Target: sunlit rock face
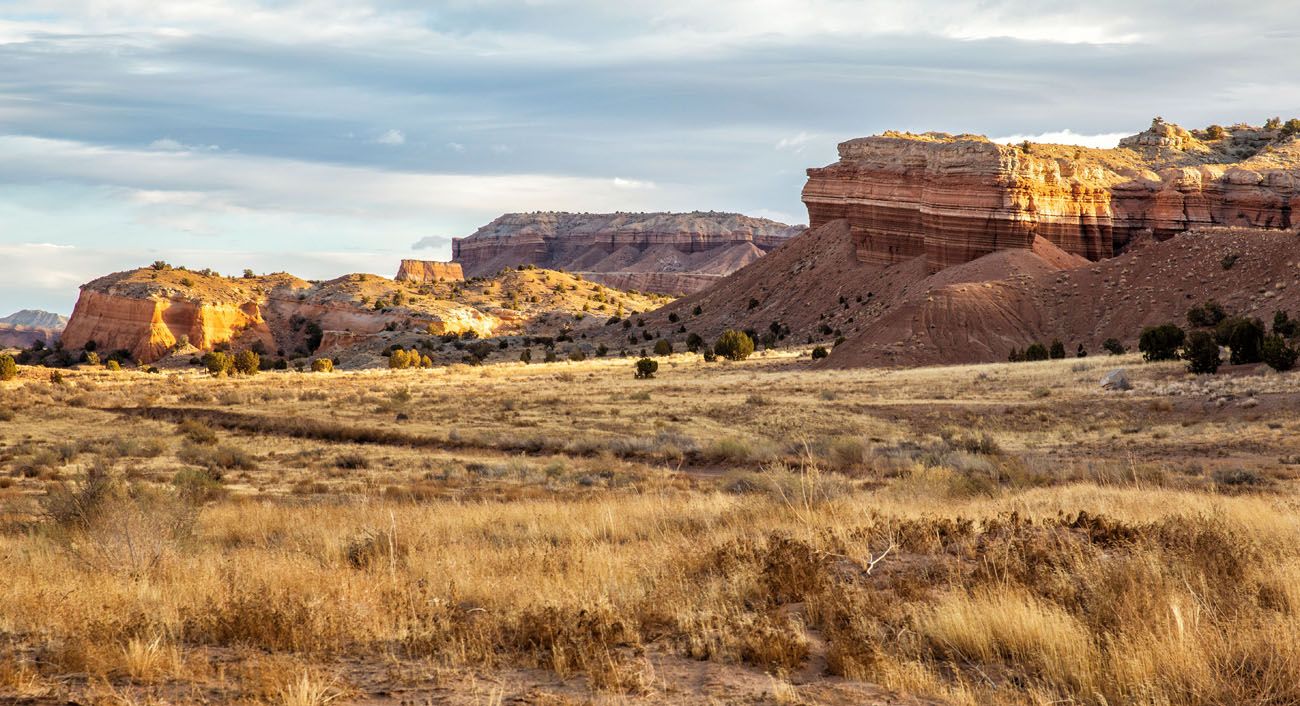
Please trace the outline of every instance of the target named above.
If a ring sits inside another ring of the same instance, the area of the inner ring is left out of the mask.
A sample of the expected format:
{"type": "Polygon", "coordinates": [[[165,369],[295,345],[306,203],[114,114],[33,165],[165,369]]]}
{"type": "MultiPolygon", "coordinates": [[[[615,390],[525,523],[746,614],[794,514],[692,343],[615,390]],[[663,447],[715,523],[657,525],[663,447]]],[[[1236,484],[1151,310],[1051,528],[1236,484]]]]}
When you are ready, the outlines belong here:
{"type": "Polygon", "coordinates": [[[1162,240],[1194,227],[1213,225],[1277,229],[1294,227],[1300,207],[1300,139],[1277,131],[1241,125],[1226,129],[1219,138],[1206,131],[1191,132],[1157,119],[1149,130],[1122,141],[1118,148],[1102,150],[1062,145],[1000,145],[976,135],[887,133],[840,143],[837,163],[809,170],[803,197],[813,229],[841,217],[850,223],[861,261],[885,265],[924,255],[931,273],[999,250],[1030,247],[1038,236],[1071,253],[1095,260],[1113,256],[1144,237],[1162,240]]]}

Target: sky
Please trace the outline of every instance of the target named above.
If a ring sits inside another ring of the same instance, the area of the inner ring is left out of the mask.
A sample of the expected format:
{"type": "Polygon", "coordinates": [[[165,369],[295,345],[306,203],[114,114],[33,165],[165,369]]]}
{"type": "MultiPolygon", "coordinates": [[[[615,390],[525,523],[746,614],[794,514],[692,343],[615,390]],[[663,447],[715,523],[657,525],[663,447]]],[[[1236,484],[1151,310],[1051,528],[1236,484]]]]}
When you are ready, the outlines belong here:
{"type": "Polygon", "coordinates": [[[1243,3],[1150,1],[752,0],[444,0],[0,0],[0,315],[25,307],[70,313],[80,285],[98,276],[158,261],[230,273],[286,271],[313,279],[357,271],[393,275],[400,258],[448,259],[451,237],[465,236],[503,212],[539,210],[605,211],[718,210],[806,223],[799,195],[806,168],[834,162],[837,142],[890,129],[979,133],[1006,140],[1056,141],[1107,146],[1146,127],[1155,114],[1189,127],[1300,115],[1300,17],[1291,0],[1243,3]]]}

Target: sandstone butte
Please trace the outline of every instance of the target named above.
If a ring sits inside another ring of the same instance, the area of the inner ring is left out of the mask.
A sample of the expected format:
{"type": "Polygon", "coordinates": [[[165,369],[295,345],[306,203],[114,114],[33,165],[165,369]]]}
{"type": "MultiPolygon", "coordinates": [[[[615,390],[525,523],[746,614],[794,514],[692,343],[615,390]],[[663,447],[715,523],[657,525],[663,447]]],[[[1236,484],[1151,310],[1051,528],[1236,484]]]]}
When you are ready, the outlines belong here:
{"type": "Polygon", "coordinates": [[[1029,249],[1038,235],[1063,250],[1095,261],[1113,256],[1146,239],[1163,240],[1191,228],[1210,226],[1287,229],[1300,218],[1300,142],[1278,130],[1236,125],[1216,135],[1207,130],[1192,132],[1157,118],[1148,130],[1123,140],[1117,149],[1097,149],[1045,144],[1001,145],[977,135],[887,133],[840,143],[837,163],[809,170],[803,194],[812,229],[842,218],[848,221],[861,261],[886,266],[924,255],[930,273],[1003,249],[1029,249]]]}
{"type": "Polygon", "coordinates": [[[464,274],[460,263],[450,262],[429,261],[410,259],[403,259],[400,264],[399,269],[394,279],[400,282],[408,281],[417,283],[456,282],[464,281],[464,274]]]}
{"type": "Polygon", "coordinates": [[[333,353],[395,326],[416,327],[436,334],[472,331],[480,335],[490,335],[498,323],[495,317],[470,306],[439,299],[425,300],[418,306],[375,307],[373,303],[389,299],[402,288],[396,283],[374,275],[351,275],[315,284],[283,273],[247,278],[229,278],[210,273],[167,268],[146,268],[112,274],[85,284],[61,339],[66,349],[82,349],[92,340],[101,351],[128,350],[136,360],[149,363],[186,344],[203,352],[223,343],[238,348],[258,347],[268,352],[333,353]],[[320,327],[320,344],[308,345],[314,327],[320,327]]]}
{"type": "Polygon", "coordinates": [[[569,271],[614,288],[673,294],[697,292],[757,259],[801,232],[804,228],[732,213],[706,212],[676,213],[617,213],[605,214],[546,212],[504,214],[467,237],[453,239],[453,258],[469,277],[492,275],[504,268],[526,265],[569,271]]]}

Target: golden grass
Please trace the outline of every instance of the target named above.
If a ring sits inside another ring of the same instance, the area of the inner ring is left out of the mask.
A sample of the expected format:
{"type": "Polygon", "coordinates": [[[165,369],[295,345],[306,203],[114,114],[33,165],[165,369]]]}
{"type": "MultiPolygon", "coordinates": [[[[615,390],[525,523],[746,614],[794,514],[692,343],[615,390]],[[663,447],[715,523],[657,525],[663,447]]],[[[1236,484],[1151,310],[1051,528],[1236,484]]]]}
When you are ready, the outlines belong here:
{"type": "MultiPolygon", "coordinates": [[[[265,375],[244,381],[75,374],[61,387],[29,382],[4,389],[16,419],[5,425],[0,457],[13,483],[0,490],[0,696],[47,695],[174,701],[198,692],[210,700],[297,704],[341,703],[385,684],[436,683],[470,702],[497,702],[538,689],[561,701],[595,692],[631,701],[675,702],[704,668],[722,685],[742,680],[777,703],[809,703],[806,686],[830,677],[963,703],[1296,703],[1300,697],[1300,501],[1284,456],[1296,453],[1297,407],[1276,404],[1266,416],[1237,407],[1211,416],[1179,399],[1167,406],[1147,388],[1175,373],[1167,366],[1137,367],[1138,394],[1111,397],[1092,388],[1107,361],[962,368],[815,373],[785,352],[737,365],[704,366],[686,355],[670,358],[654,381],[633,381],[628,360],[351,375],[265,375]],[[1262,481],[1228,486],[1216,481],[1217,468],[1247,469],[1262,481]],[[408,421],[396,422],[387,406],[396,390],[409,390],[408,421]],[[1124,434],[1128,425],[1190,429],[1183,435],[1124,434]],[[249,463],[219,463],[221,448],[243,453],[249,463]],[[1057,378],[1046,399],[1024,394],[1057,378]],[[143,407],[178,410],[172,417],[130,411],[143,407]],[[91,493],[85,478],[107,477],[108,485],[91,493]]],[[[1287,400],[1300,389],[1293,376],[1241,381],[1287,400]]]]}

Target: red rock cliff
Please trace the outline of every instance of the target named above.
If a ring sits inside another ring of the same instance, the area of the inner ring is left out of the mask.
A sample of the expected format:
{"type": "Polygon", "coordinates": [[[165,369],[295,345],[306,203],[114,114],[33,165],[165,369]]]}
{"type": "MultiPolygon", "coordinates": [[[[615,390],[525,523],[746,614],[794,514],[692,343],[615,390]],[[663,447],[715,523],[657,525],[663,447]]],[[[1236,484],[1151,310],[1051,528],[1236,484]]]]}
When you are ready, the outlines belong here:
{"type": "Polygon", "coordinates": [[[1095,260],[1113,256],[1141,237],[1165,239],[1195,226],[1216,225],[1289,229],[1300,214],[1300,139],[1275,131],[1237,125],[1220,135],[1190,132],[1157,119],[1149,130],[1122,141],[1117,149],[1101,150],[1059,145],[1001,145],[975,135],[889,133],[840,143],[838,163],[810,170],[803,195],[812,228],[842,218],[849,221],[861,261],[889,265],[924,254],[931,273],[998,250],[1029,247],[1038,235],[1069,252],[1095,260]]]}
{"type": "Polygon", "coordinates": [[[453,258],[469,276],[488,276],[504,268],[526,264],[581,273],[612,284],[634,282],[650,291],[672,294],[694,292],[765,254],[804,229],[764,219],[717,212],[585,214],[550,212],[503,215],[468,237],[453,239],[453,258]]]}
{"type": "Polygon", "coordinates": [[[464,274],[461,265],[455,262],[446,262],[403,259],[400,264],[398,272],[394,280],[399,281],[409,281],[421,283],[444,281],[464,281],[464,274]]]}

